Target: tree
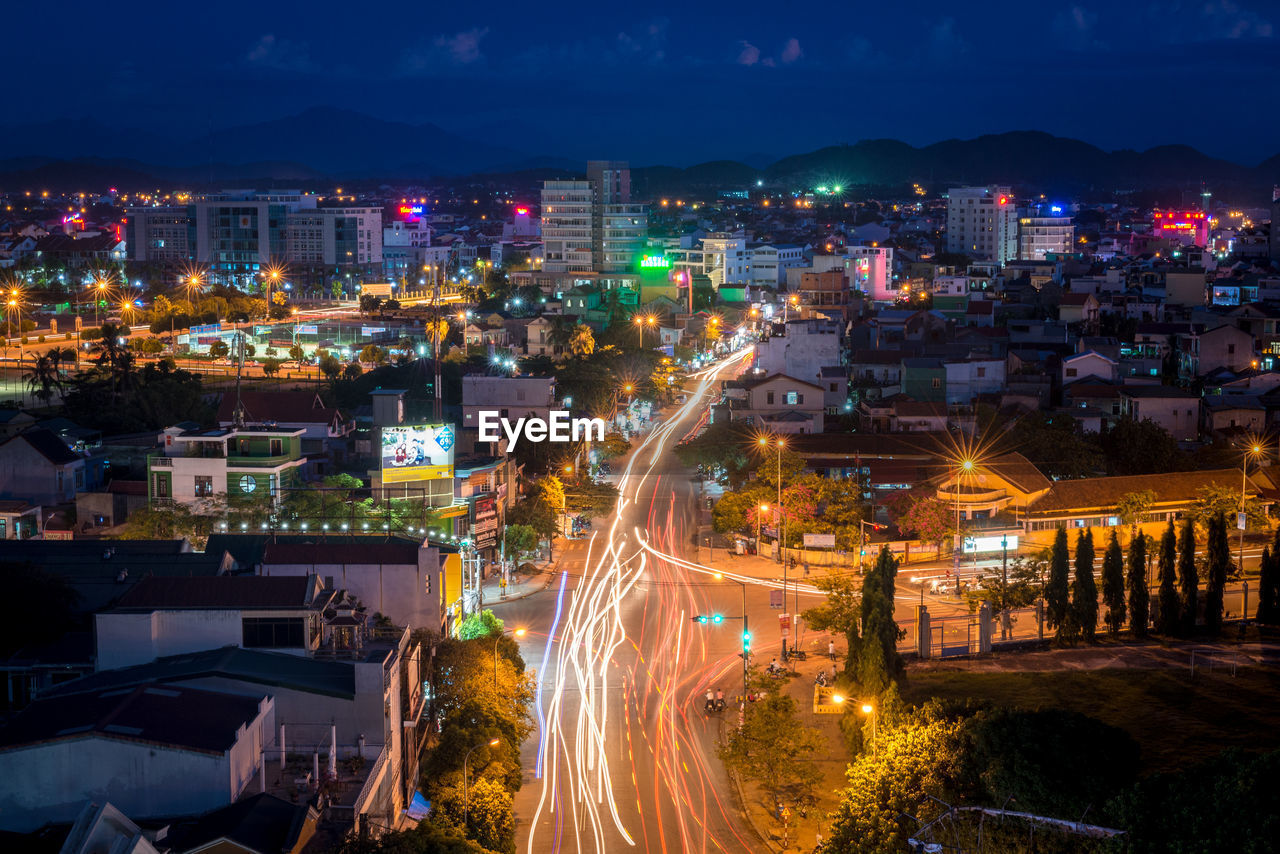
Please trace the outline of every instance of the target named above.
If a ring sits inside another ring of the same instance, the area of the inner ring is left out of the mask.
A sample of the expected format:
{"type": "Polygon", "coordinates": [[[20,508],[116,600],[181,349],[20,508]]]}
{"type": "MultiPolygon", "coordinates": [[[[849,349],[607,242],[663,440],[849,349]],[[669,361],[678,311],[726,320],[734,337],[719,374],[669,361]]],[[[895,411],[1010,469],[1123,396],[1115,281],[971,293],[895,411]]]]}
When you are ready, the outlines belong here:
{"type": "Polygon", "coordinates": [[[472,613],[462,620],[458,628],[458,637],[463,641],[485,638],[496,637],[502,635],[505,623],[487,608],[478,613],[472,613]]]}
{"type": "Polygon", "coordinates": [[[596,344],[591,328],[585,324],[580,323],[575,325],[568,339],[568,350],[575,358],[583,358],[594,353],[596,344]]]}
{"type": "Polygon", "coordinates": [[[319,359],[318,366],[320,370],[331,383],[336,381],[342,370],[342,366],[339,360],[331,354],[326,353],[319,359]]]}
{"type": "Polygon", "coordinates": [[[126,540],[186,539],[198,548],[202,548],[212,530],[213,520],[210,516],[196,514],[185,504],[174,502],[169,504],[140,507],[130,514],[118,538],[126,540]]]}
{"type": "Polygon", "coordinates": [[[1264,548],[1260,571],[1258,591],[1258,603],[1256,616],[1259,623],[1270,625],[1280,623],[1280,527],[1278,527],[1271,548],[1264,548]]]}
{"type": "Polygon", "coordinates": [[[1156,493],[1150,490],[1144,490],[1127,493],[1122,495],[1116,506],[1116,514],[1122,524],[1133,529],[1133,535],[1137,536],[1137,529],[1156,500],[1156,493]]]}
{"type": "Polygon", "coordinates": [[[1070,415],[1052,414],[1037,410],[1017,420],[1008,431],[1009,443],[1025,456],[1052,480],[1085,477],[1095,474],[1102,465],[1102,455],[1095,439],[1085,434],[1076,419],[1070,415]]]}
{"type": "MultiPolygon", "coordinates": [[[[1191,515],[1197,524],[1207,531],[1209,520],[1220,513],[1232,519],[1241,508],[1240,492],[1225,483],[1201,488],[1191,511],[1191,515]]],[[[1245,502],[1246,523],[1250,527],[1267,527],[1270,523],[1264,507],[1258,499],[1250,499],[1245,502]]]]}
{"type": "Polygon", "coordinates": [[[1221,631],[1223,618],[1225,586],[1231,563],[1230,549],[1228,540],[1226,515],[1218,513],[1211,522],[1207,547],[1208,577],[1205,598],[1205,624],[1210,633],[1217,634],[1221,631]]]}
{"type": "Polygon", "coordinates": [[[1159,587],[1157,599],[1157,611],[1154,629],[1157,634],[1168,635],[1176,634],[1178,630],[1178,612],[1179,602],[1176,587],[1176,565],[1177,539],[1172,520],[1170,519],[1162,539],[1158,564],[1159,574],[1159,587]]]}
{"type": "Polygon", "coordinates": [[[517,559],[522,556],[536,550],[538,546],[538,534],[532,526],[521,524],[508,524],[504,532],[504,545],[507,553],[517,559]]]}
{"type": "Polygon", "coordinates": [[[261,366],[264,376],[273,377],[278,373],[282,363],[278,359],[272,358],[267,358],[262,361],[261,366]]]}
{"type": "Polygon", "coordinates": [[[1065,528],[1060,526],[1057,531],[1051,553],[1049,579],[1045,591],[1047,624],[1055,630],[1059,639],[1066,639],[1070,637],[1069,613],[1070,609],[1070,567],[1067,534],[1065,528]]]}
{"type": "Polygon", "coordinates": [[[1196,542],[1196,528],[1194,520],[1188,517],[1185,521],[1179,542],[1178,561],[1179,591],[1179,606],[1178,631],[1183,636],[1190,635],[1195,629],[1198,606],[1198,578],[1195,558],[1196,542]]]}
{"type": "Polygon", "coordinates": [[[386,359],[386,351],[374,344],[369,344],[361,349],[359,356],[361,362],[377,365],[383,363],[386,359]]]}
{"type": "Polygon", "coordinates": [[[1124,566],[1123,554],[1116,531],[1114,528],[1104,557],[1102,573],[1103,591],[1103,600],[1106,605],[1105,622],[1110,636],[1114,639],[1125,621],[1126,613],[1124,566]]]}
{"type": "Polygon", "coordinates": [[[1135,420],[1127,416],[1120,419],[1100,438],[1109,475],[1137,475],[1174,471],[1183,467],[1182,456],[1176,441],[1171,434],[1151,419],[1135,420]]]}
{"type": "Polygon", "coordinates": [[[827,595],[823,604],[805,610],[802,615],[806,625],[812,630],[844,635],[846,645],[846,656],[844,666],[845,672],[856,672],[857,651],[860,645],[859,622],[861,615],[861,593],[854,578],[846,574],[828,574],[814,580],[814,586],[827,595]]]}
{"type": "Polygon", "coordinates": [[[910,818],[935,810],[931,797],[946,797],[952,781],[960,775],[964,738],[964,722],[944,715],[936,703],[931,703],[920,712],[895,723],[889,714],[880,715],[874,749],[857,755],[847,769],[848,786],[844,789],[830,826],[830,835],[820,850],[825,854],[882,854],[886,852],[907,850],[907,838],[920,826],[910,818]]]}
{"type": "Polygon", "coordinates": [[[31,368],[24,376],[28,388],[33,395],[47,404],[57,390],[60,394],[64,385],[61,372],[61,351],[54,349],[35,358],[31,368]]]}
{"type": "Polygon", "coordinates": [[[1147,634],[1150,605],[1146,565],[1147,555],[1146,536],[1139,533],[1130,540],[1128,555],[1127,580],[1129,621],[1132,634],[1137,638],[1144,638],[1147,634]]]}
{"type": "Polygon", "coordinates": [[[795,699],[786,692],[768,692],[764,700],[748,705],[743,727],[730,730],[726,743],[718,752],[725,764],[746,779],[755,782],[770,796],[770,808],[786,799],[795,802],[808,799],[816,778],[809,762],[825,747],[825,737],[799,721],[795,699]]]}
{"type": "Polygon", "coordinates": [[[879,696],[902,670],[902,661],[897,651],[898,627],[893,618],[893,600],[898,564],[888,547],[884,545],[880,552],[876,564],[865,576],[859,612],[862,620],[862,638],[859,650],[857,678],[864,692],[879,696]]]}
{"type": "Polygon", "coordinates": [[[216,359],[226,358],[230,351],[230,347],[225,341],[219,340],[209,345],[209,355],[216,359]]]}
{"type": "Polygon", "coordinates": [[[1095,551],[1091,529],[1086,529],[1078,535],[1076,548],[1075,571],[1072,588],[1071,616],[1074,630],[1080,632],[1086,642],[1093,642],[1096,634],[1098,611],[1097,587],[1094,575],[1095,551]]]}
{"type": "Polygon", "coordinates": [[[955,521],[953,512],[944,503],[933,497],[907,496],[897,502],[900,509],[894,520],[899,530],[922,541],[939,545],[955,533],[955,521]]]}
{"type": "Polygon", "coordinates": [[[289,348],[289,357],[293,360],[300,362],[304,360],[305,356],[305,352],[301,345],[295,344],[289,348]]]}

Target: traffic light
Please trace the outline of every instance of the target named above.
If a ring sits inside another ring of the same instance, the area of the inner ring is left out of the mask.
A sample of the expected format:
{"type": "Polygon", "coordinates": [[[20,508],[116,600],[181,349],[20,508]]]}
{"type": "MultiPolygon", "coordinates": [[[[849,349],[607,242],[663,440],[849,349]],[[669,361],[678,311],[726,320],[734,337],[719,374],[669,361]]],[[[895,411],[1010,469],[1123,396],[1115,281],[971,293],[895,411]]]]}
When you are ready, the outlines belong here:
{"type": "Polygon", "coordinates": [[[710,623],[717,625],[721,624],[725,620],[722,614],[714,614],[712,615],[698,615],[691,618],[693,621],[704,625],[710,623]]]}
{"type": "Polygon", "coordinates": [[[711,618],[712,623],[719,625],[724,621],[723,615],[719,614],[714,614],[711,618]]]}
{"type": "Polygon", "coordinates": [[[748,631],[744,631],[742,636],[743,642],[743,647],[744,651],[748,652],[750,651],[751,637],[751,633],[748,631]]]}
{"type": "Polygon", "coordinates": [[[706,624],[709,620],[708,616],[702,615],[697,615],[692,617],[692,621],[702,624],[706,624]]]}

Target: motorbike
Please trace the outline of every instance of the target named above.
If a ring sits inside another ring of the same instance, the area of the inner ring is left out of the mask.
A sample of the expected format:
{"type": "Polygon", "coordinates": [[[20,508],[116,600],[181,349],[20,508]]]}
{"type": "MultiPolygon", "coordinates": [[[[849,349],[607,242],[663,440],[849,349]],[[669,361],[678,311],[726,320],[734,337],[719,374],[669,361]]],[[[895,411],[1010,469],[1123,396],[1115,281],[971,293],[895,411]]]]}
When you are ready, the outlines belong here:
{"type": "Polygon", "coordinates": [[[815,684],[822,687],[827,687],[828,682],[825,670],[819,671],[815,679],[815,684]]]}
{"type": "Polygon", "coordinates": [[[722,712],[726,709],[726,701],[722,698],[717,699],[707,699],[704,704],[704,709],[705,713],[722,712]]]}

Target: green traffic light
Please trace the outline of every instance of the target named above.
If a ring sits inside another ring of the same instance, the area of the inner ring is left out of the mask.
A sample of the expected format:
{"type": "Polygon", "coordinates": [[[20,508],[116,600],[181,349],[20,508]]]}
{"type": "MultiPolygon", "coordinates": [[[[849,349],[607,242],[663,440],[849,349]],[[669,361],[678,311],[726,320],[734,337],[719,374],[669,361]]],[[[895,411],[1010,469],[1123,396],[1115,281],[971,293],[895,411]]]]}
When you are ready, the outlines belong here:
{"type": "Polygon", "coordinates": [[[718,624],[722,623],[724,619],[722,615],[718,614],[712,615],[712,621],[714,624],[718,624]]]}

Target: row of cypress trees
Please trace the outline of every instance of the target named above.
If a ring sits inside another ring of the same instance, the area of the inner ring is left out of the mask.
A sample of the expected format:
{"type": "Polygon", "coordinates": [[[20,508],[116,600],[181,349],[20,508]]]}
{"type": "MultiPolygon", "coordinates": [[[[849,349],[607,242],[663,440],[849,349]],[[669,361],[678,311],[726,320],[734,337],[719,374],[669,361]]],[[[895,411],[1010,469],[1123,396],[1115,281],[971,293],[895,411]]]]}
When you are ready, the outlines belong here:
{"type": "MultiPolygon", "coordinates": [[[[1184,638],[1194,631],[1200,606],[1203,601],[1205,627],[1212,635],[1221,632],[1225,585],[1231,566],[1227,519],[1220,512],[1208,520],[1207,582],[1202,601],[1195,556],[1196,532],[1194,519],[1184,520],[1180,538],[1171,520],[1161,539],[1157,564],[1158,585],[1153,630],[1158,634],[1184,638]]],[[[1045,587],[1046,619],[1060,641],[1095,641],[1099,613],[1098,592],[1094,574],[1096,553],[1091,529],[1081,530],[1076,539],[1074,563],[1071,567],[1066,528],[1059,527],[1051,552],[1049,576],[1045,587]]],[[[1147,538],[1137,534],[1130,542],[1126,561],[1117,534],[1113,529],[1102,563],[1102,600],[1106,610],[1103,618],[1108,634],[1115,638],[1127,620],[1135,637],[1147,636],[1151,607],[1147,568],[1147,538]]],[[[1260,592],[1259,621],[1280,622],[1280,529],[1274,549],[1264,551],[1262,588],[1260,592]]]]}

